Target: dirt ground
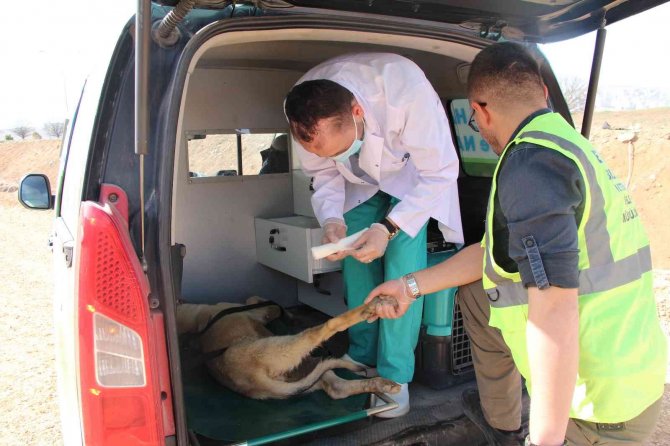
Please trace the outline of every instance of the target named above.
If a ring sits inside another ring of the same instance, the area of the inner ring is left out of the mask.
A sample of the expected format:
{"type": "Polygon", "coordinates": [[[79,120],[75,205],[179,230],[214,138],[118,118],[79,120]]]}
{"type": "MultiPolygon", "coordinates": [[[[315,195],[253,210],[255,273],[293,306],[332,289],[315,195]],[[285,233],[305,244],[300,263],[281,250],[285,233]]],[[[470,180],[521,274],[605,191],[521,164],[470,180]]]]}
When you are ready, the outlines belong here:
{"type": "MultiPolygon", "coordinates": [[[[0,345],[0,445],[62,445],[55,387],[51,261],[51,255],[47,243],[53,217],[53,212],[28,211],[17,204],[14,188],[26,172],[43,172],[48,174],[54,188],[58,163],[58,141],[30,141],[22,142],[0,143],[0,246],[4,247],[0,260],[0,337],[3,341],[0,345]]],[[[619,131],[601,129],[603,122],[607,121],[611,127],[628,127],[638,122],[643,127],[635,144],[633,173],[630,188],[651,240],[654,266],[655,286],[658,308],[666,334],[670,334],[670,229],[665,212],[670,199],[670,109],[625,112],[596,113],[593,123],[592,139],[606,161],[618,176],[625,179],[628,171],[628,145],[617,140],[619,131]]],[[[670,446],[670,384],[666,384],[662,416],[654,435],[647,445],[670,446]]],[[[665,382],[670,383],[670,373],[665,382]]]]}

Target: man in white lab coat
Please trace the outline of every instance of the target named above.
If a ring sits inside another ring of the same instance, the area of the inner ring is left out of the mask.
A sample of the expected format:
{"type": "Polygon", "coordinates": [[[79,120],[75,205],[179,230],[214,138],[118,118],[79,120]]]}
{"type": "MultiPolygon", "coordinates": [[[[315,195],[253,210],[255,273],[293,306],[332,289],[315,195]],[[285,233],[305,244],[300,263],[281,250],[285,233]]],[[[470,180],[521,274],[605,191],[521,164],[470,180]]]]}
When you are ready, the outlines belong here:
{"type": "MultiPolygon", "coordinates": [[[[456,181],[459,169],[449,124],[440,99],[420,68],[410,60],[399,55],[383,53],[363,53],[341,56],[324,62],[307,72],[286,96],[285,110],[303,170],[314,179],[312,202],[315,214],[324,230],[324,243],[333,242],[369,227],[356,242],[353,249],[333,254],[329,260],[343,259],[345,295],[350,308],[360,305],[371,290],[385,280],[399,279],[405,274],[426,267],[426,227],[430,217],[437,220],[445,240],[457,243],[463,242],[456,181]]],[[[377,369],[379,375],[402,384],[401,394],[394,396],[401,407],[378,416],[394,417],[405,414],[409,409],[408,385],[414,374],[414,350],[417,344],[422,315],[422,298],[402,318],[381,320],[370,324],[359,324],[349,330],[349,359],[377,369]]]]}

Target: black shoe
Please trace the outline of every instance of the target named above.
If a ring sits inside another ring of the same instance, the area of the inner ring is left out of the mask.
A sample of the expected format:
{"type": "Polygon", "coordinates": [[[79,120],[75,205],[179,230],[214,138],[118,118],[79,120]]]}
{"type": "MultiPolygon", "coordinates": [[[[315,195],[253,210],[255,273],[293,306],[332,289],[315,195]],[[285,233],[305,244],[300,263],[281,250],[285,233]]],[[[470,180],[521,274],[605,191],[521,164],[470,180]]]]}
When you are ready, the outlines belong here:
{"type": "Polygon", "coordinates": [[[528,431],[523,425],[516,431],[508,431],[497,429],[489,425],[484,416],[481,406],[479,394],[476,389],[466,389],[461,396],[461,401],[465,415],[482,431],[487,441],[489,446],[522,446],[528,431]]]}

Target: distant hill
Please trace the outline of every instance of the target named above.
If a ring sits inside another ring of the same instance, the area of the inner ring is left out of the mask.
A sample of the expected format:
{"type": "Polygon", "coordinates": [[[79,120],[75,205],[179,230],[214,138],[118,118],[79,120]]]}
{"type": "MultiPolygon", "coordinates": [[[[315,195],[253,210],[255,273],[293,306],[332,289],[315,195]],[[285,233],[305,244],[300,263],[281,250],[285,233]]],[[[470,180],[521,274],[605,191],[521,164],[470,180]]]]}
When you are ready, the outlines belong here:
{"type": "Polygon", "coordinates": [[[60,144],[60,140],[46,140],[4,141],[0,139],[0,184],[16,186],[24,175],[28,173],[43,173],[48,176],[53,188],[58,172],[58,161],[60,144]]]}
{"type": "Polygon", "coordinates": [[[596,110],[640,110],[653,108],[670,107],[670,90],[663,90],[656,88],[646,88],[627,86],[609,86],[605,87],[599,87],[596,99],[596,110]]]}

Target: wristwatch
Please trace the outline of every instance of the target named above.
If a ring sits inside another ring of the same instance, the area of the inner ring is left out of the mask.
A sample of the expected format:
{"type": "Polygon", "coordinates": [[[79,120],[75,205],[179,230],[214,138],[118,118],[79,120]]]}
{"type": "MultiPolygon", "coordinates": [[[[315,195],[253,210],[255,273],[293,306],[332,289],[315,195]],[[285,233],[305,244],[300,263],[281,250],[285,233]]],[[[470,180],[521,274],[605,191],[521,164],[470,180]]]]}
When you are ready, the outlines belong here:
{"type": "MultiPolygon", "coordinates": [[[[539,446],[541,445],[537,445],[531,442],[530,438],[530,434],[525,437],[524,446],[539,446]]],[[[561,446],[568,446],[568,442],[565,439],[561,446]]]]}
{"type": "Polygon", "coordinates": [[[415,278],[412,273],[410,273],[403,276],[405,282],[411,293],[413,298],[416,299],[422,296],[421,295],[421,294],[417,283],[415,278]]]}
{"type": "Polygon", "coordinates": [[[400,232],[400,228],[393,223],[387,218],[385,218],[379,223],[382,224],[389,232],[388,239],[391,240],[396,237],[399,232],[400,232]]]}

